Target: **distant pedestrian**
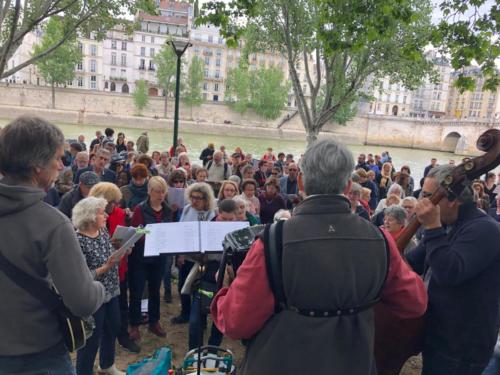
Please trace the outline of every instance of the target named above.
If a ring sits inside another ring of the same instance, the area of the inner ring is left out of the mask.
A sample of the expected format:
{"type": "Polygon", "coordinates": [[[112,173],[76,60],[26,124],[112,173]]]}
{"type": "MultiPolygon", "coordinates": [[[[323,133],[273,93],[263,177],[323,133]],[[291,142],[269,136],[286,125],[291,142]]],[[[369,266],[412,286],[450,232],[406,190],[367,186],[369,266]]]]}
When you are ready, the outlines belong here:
{"type": "Polygon", "coordinates": [[[140,153],[147,154],[147,153],[149,150],[149,141],[148,132],[144,130],[137,140],[136,144],[137,150],[140,153]]]}

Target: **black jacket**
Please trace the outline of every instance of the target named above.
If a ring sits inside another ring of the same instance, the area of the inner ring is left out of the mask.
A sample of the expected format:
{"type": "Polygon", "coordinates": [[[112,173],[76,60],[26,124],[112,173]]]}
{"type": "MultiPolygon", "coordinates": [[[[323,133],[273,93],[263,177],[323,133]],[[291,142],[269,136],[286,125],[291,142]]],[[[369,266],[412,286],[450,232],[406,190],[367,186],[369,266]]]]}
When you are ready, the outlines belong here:
{"type": "Polygon", "coordinates": [[[205,167],[210,160],[212,160],[215,150],[207,147],[202,151],[200,156],[199,159],[203,161],[203,166],[205,167]]]}
{"type": "Polygon", "coordinates": [[[75,185],[72,190],[64,194],[59,204],[58,209],[70,219],[72,218],[72,210],[77,203],[84,198],[78,185],[75,185]]]}
{"type": "Polygon", "coordinates": [[[448,234],[444,227],[424,231],[423,240],[415,250],[409,252],[406,256],[409,262],[416,272],[425,275],[424,279],[429,280],[428,290],[429,298],[425,348],[437,351],[448,357],[468,363],[485,364],[490,360],[496,342],[500,319],[500,224],[470,203],[460,206],[458,219],[452,226],[448,234]]]}

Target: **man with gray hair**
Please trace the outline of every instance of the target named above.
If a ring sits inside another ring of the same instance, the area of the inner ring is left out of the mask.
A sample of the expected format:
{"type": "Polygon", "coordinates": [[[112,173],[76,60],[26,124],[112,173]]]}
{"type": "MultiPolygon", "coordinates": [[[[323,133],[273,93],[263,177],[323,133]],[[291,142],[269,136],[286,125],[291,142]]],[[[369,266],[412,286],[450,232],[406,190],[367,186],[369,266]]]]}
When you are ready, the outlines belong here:
{"type": "Polygon", "coordinates": [[[406,255],[409,262],[413,269],[423,275],[428,290],[429,302],[425,343],[423,354],[423,375],[454,374],[481,374],[491,357],[496,342],[500,319],[500,225],[474,205],[472,188],[468,183],[459,197],[449,192],[436,206],[428,199],[451,173],[455,167],[448,165],[433,167],[427,175],[421,193],[421,198],[416,207],[416,215],[424,229],[423,239],[417,248],[406,255]]]}
{"type": "Polygon", "coordinates": [[[0,374],[75,374],[68,352],[64,345],[59,323],[53,309],[37,297],[37,291],[23,287],[20,278],[24,275],[36,279],[41,288],[56,288],[67,308],[77,316],[81,317],[93,314],[104,301],[105,293],[103,285],[94,279],[88,268],[71,223],[65,216],[42,201],[46,191],[52,186],[63,166],[61,159],[64,153],[64,139],[61,130],[41,119],[34,117],[20,117],[9,124],[0,133],[0,172],[5,176],[0,183],[0,225],[2,231],[0,270],[0,330],[2,338],[0,342],[0,374]]]}
{"type": "Polygon", "coordinates": [[[213,155],[213,160],[208,162],[206,168],[208,172],[208,176],[207,181],[214,182],[220,182],[226,180],[230,177],[231,173],[228,165],[223,159],[224,155],[222,151],[215,151],[213,155]]]}
{"type": "Polygon", "coordinates": [[[363,218],[351,212],[350,201],[345,197],[352,184],[350,178],[354,165],[352,154],[346,147],[332,140],[322,140],[310,145],[302,159],[303,178],[306,198],[295,208],[291,219],[267,226],[263,238],[258,238],[252,245],[232,284],[230,268],[226,273],[225,286],[219,291],[212,304],[212,316],[218,328],[227,336],[234,339],[251,339],[239,374],[248,375],[302,374],[306,365],[307,373],[319,375],[375,374],[373,304],[380,298],[390,313],[399,318],[415,318],[423,315],[426,309],[427,299],[423,282],[403,261],[392,239],[363,218]]]}
{"type": "Polygon", "coordinates": [[[110,162],[111,158],[111,153],[106,149],[101,148],[97,151],[95,159],[94,164],[82,169],[78,170],[76,177],[76,181],[78,181],[81,174],[87,171],[92,171],[98,175],[101,182],[107,182],[116,183],[116,174],[105,166],[110,162]]]}

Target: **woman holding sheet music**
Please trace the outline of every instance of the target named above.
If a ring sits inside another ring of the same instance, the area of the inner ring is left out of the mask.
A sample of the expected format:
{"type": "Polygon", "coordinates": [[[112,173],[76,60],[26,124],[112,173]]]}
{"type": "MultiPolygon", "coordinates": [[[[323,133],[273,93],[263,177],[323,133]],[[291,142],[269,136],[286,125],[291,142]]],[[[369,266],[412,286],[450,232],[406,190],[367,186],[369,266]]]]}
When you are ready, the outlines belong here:
{"type": "MultiPolygon", "coordinates": [[[[185,199],[188,203],[184,208],[181,215],[180,221],[210,221],[215,218],[216,214],[215,209],[216,206],[215,199],[211,186],[205,183],[195,183],[186,188],[185,199]]],[[[181,301],[181,312],[179,316],[172,318],[172,324],[184,324],[188,322],[191,310],[191,296],[188,294],[181,294],[184,283],[194,263],[190,261],[186,260],[184,256],[177,256],[176,263],[179,269],[179,277],[178,290],[181,301]]]]}
{"type": "MultiPolygon", "coordinates": [[[[149,331],[160,337],[166,337],[166,333],[159,322],[160,316],[160,288],[165,268],[165,255],[149,257],[144,257],[144,238],[136,243],[132,252],[129,258],[129,290],[130,294],[129,315],[131,327],[130,332],[130,338],[136,342],[140,341],[140,337],[139,326],[142,320],[141,313],[141,300],[146,281],[148,282],[148,301],[149,331]]],[[[132,218],[132,226],[137,227],[141,225],[145,226],[149,224],[171,222],[173,221],[173,212],[169,206],[165,203],[168,187],[164,179],[158,175],[150,179],[148,183],[148,198],[136,206],[132,218]]]]}
{"type": "Polygon", "coordinates": [[[99,370],[101,374],[119,375],[125,373],[116,369],[114,364],[115,356],[115,339],[120,327],[120,310],[118,297],[120,293],[118,271],[119,256],[115,254],[106,227],[107,214],[105,210],[108,204],[107,200],[103,198],[89,197],[80,201],[73,209],[72,220],[77,230],[77,237],[88,266],[94,278],[102,283],[105,288],[105,302],[94,314],[95,327],[92,335],[87,342],[85,347],[79,350],[77,354],[76,367],[77,375],[92,375],[95,358],[98,348],[100,352],[99,359],[99,370]]]}

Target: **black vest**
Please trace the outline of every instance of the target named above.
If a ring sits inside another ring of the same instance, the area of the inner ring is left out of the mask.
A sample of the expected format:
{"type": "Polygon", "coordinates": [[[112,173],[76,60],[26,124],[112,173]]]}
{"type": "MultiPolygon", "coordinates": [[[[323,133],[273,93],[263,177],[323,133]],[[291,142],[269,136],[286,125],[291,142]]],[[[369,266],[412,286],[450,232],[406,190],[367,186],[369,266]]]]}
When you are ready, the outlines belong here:
{"type": "MultiPolygon", "coordinates": [[[[376,299],[384,283],[387,272],[387,256],[384,237],[377,228],[363,218],[351,213],[349,201],[344,196],[330,195],[310,196],[295,208],[293,217],[284,224],[282,268],[284,290],[288,306],[302,310],[331,311],[366,305],[376,299]]],[[[260,332],[251,340],[240,373],[247,375],[306,374],[323,375],[364,375],[375,374],[375,363],[373,353],[374,331],[373,310],[369,308],[356,314],[331,317],[306,316],[289,309],[284,309],[270,318],[260,332]]]]}

